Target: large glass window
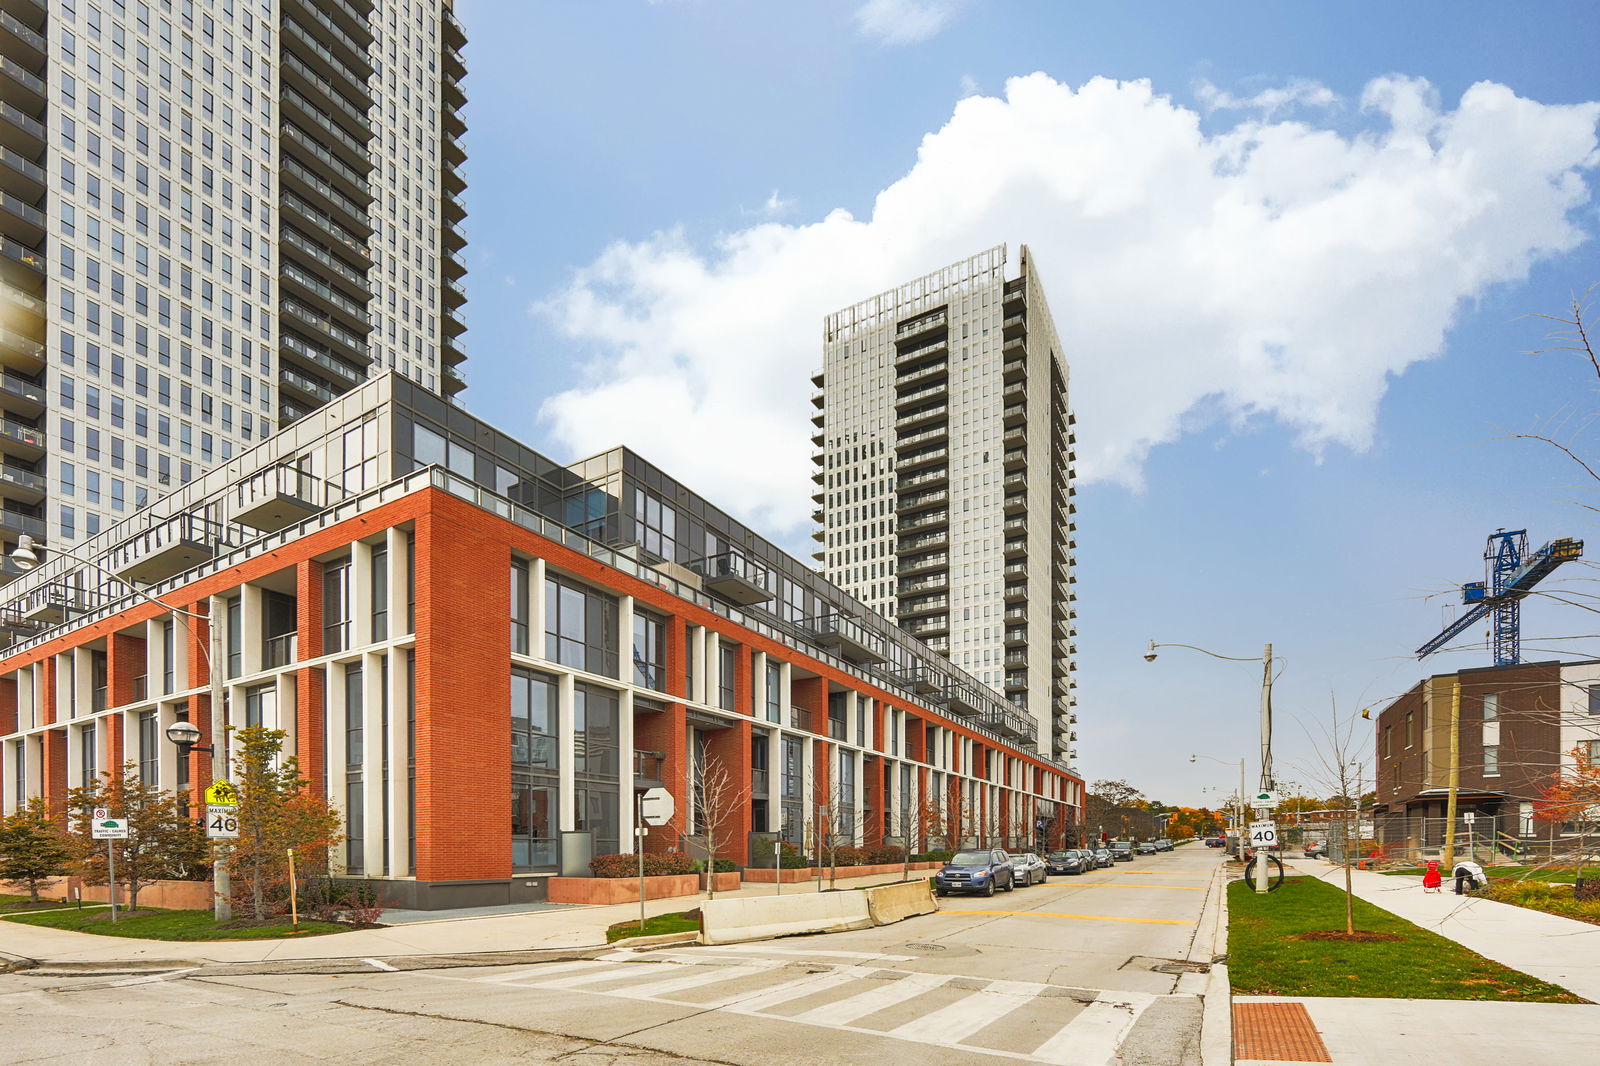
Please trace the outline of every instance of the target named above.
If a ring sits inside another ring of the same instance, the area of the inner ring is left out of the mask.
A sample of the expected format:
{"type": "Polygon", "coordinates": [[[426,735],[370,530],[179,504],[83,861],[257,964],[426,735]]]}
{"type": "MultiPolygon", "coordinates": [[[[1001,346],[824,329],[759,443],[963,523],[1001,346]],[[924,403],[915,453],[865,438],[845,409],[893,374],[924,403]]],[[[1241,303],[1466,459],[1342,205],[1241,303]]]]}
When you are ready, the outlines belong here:
{"type": "Polygon", "coordinates": [[[510,635],[512,652],[519,654],[530,654],[529,633],[531,620],[529,588],[529,565],[525,560],[513,559],[510,568],[510,635]]]}
{"type": "Polygon", "coordinates": [[[673,560],[675,547],[676,513],[672,508],[644,490],[636,488],[634,492],[635,519],[640,543],[645,550],[665,559],[673,560]]]}
{"type": "Polygon", "coordinates": [[[80,731],[81,776],[79,784],[86,787],[95,783],[98,770],[97,732],[95,723],[91,722],[83,726],[80,731]]]}
{"type": "Polygon", "coordinates": [[[159,752],[160,734],[156,711],[141,712],[138,718],[138,769],[140,781],[147,784],[157,784],[159,777],[159,752]]]}
{"type": "Polygon", "coordinates": [[[735,709],[735,694],[738,647],[724,643],[720,645],[719,656],[718,691],[718,707],[731,711],[735,709]]]}
{"type": "Polygon", "coordinates": [[[615,678],[618,672],[618,607],[615,597],[552,576],[546,580],[546,657],[554,662],[615,678]]]}
{"type": "Polygon", "coordinates": [[[389,596],[388,552],[386,545],[379,545],[374,547],[371,553],[371,610],[372,636],[374,641],[386,640],[388,636],[389,596]]]}
{"type": "Polygon", "coordinates": [[[266,726],[273,729],[277,724],[276,708],[277,704],[277,694],[275,685],[269,683],[252,687],[245,691],[245,726],[250,727],[266,726]]]}
{"type": "Polygon", "coordinates": [[[344,668],[346,765],[346,868],[351,873],[364,872],[364,754],[363,677],[361,667],[350,665],[344,668]]]}
{"type": "Polygon", "coordinates": [[[617,812],[618,778],[620,765],[618,693],[595,685],[576,685],[573,713],[575,775],[578,794],[576,816],[577,829],[593,833],[593,845],[596,854],[616,853],[620,847],[620,828],[617,812]]]}
{"type": "Polygon", "coordinates": [[[768,721],[776,723],[781,721],[782,665],[769,659],[766,668],[765,689],[766,717],[768,721]]]}
{"type": "Polygon", "coordinates": [[[333,653],[345,650],[350,646],[350,625],[351,613],[350,590],[350,559],[346,558],[325,565],[323,580],[323,621],[324,653],[333,653]]]}
{"type": "Polygon", "coordinates": [[[551,677],[518,668],[511,672],[511,834],[513,867],[518,870],[552,867],[558,864],[559,812],[557,683],[551,677]]]}
{"type": "Polygon", "coordinates": [[[227,662],[226,677],[237,677],[243,672],[242,651],[243,643],[242,596],[226,600],[225,615],[226,620],[227,662]]]}
{"type": "Polygon", "coordinates": [[[175,691],[177,642],[176,637],[176,623],[170,620],[161,625],[161,641],[163,692],[169,694],[175,691]]]}
{"type": "Polygon", "coordinates": [[[663,620],[643,612],[636,612],[633,621],[633,679],[635,683],[653,689],[664,691],[666,686],[666,624],[663,620]]]}

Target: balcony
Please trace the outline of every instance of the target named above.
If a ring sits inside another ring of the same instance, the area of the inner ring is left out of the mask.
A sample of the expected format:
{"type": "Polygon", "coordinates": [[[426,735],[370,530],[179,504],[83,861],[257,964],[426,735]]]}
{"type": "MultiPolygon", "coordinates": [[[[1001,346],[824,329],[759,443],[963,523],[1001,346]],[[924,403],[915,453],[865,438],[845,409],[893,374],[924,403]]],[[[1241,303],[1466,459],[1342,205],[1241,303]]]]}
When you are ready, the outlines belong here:
{"type": "Polygon", "coordinates": [[[999,734],[1030,742],[1037,740],[1037,729],[1030,717],[1018,710],[1003,708],[989,710],[983,717],[983,723],[999,734]]]}
{"type": "Polygon", "coordinates": [[[1024,359],[1016,358],[1005,362],[1002,369],[1002,380],[1007,383],[1024,382],[1026,375],[1026,363],[1024,359]]]}
{"type": "Polygon", "coordinates": [[[1005,407],[1003,411],[1003,422],[1008,427],[1023,425],[1026,421],[1026,404],[1016,403],[1005,407]]]}
{"type": "Polygon", "coordinates": [[[936,463],[944,463],[948,458],[948,449],[943,446],[937,446],[900,457],[896,465],[900,471],[904,472],[936,463]]]}
{"type": "Polygon", "coordinates": [[[365,240],[343,226],[330,215],[301,197],[285,190],[281,197],[285,215],[292,219],[309,223],[336,244],[357,258],[367,258],[368,250],[365,240]]]}
{"type": "Polygon", "coordinates": [[[345,329],[320,312],[293,299],[285,298],[280,300],[280,309],[288,316],[317,329],[328,339],[335,341],[350,353],[360,358],[363,366],[370,362],[369,349],[364,339],[345,329]]]}
{"type": "Polygon", "coordinates": [[[947,634],[949,630],[948,615],[939,615],[913,621],[907,621],[902,624],[902,628],[907,632],[920,639],[929,640],[930,646],[933,642],[928,638],[934,638],[947,634]]]}
{"type": "Polygon", "coordinates": [[[83,592],[60,583],[51,583],[31,590],[22,600],[18,606],[21,616],[29,622],[44,625],[54,625],[66,620],[74,612],[80,612],[88,609],[83,592]]]}
{"type": "Polygon", "coordinates": [[[149,583],[165,580],[212,558],[215,546],[223,541],[223,526],[192,514],[179,514],[119,544],[108,553],[107,562],[109,570],[126,580],[149,583]]]}
{"type": "Polygon", "coordinates": [[[350,72],[350,76],[364,81],[373,72],[366,55],[371,39],[364,20],[352,14],[348,5],[339,0],[324,0],[349,20],[337,25],[322,9],[322,3],[317,0],[289,0],[283,6],[287,9],[303,15],[309,20],[301,26],[317,40],[331,41],[338,54],[338,61],[350,72]]]}
{"type": "Polygon", "coordinates": [[[369,266],[364,263],[359,267],[353,266],[332,253],[318,242],[289,227],[280,227],[280,236],[285,244],[295,249],[295,254],[306,256],[330,271],[347,285],[355,298],[364,304],[372,295],[367,273],[369,266]]]}
{"type": "Polygon", "coordinates": [[[908,436],[899,437],[896,442],[896,448],[897,452],[915,449],[930,444],[947,440],[948,436],[948,428],[946,424],[941,424],[908,436]]]}
{"type": "Polygon", "coordinates": [[[1003,457],[1004,467],[1007,473],[1019,473],[1025,470],[1026,464],[1026,453],[1024,449],[1014,449],[1006,452],[1003,457]]]}
{"type": "Polygon", "coordinates": [[[48,99],[48,88],[43,78],[13,58],[0,54],[0,99],[31,113],[39,113],[45,106],[48,99]]]}
{"type": "Polygon", "coordinates": [[[9,508],[0,508],[0,532],[15,538],[23,533],[40,540],[47,538],[47,527],[44,520],[9,508]]]}
{"type": "Polygon", "coordinates": [[[0,464],[0,488],[8,501],[27,504],[36,504],[43,500],[48,490],[48,483],[44,474],[29,469],[23,466],[10,463],[0,464]]]}
{"type": "Polygon", "coordinates": [[[897,513],[904,513],[946,504],[949,495],[945,489],[940,488],[911,495],[902,496],[897,500],[896,509],[897,513]]]}
{"type": "Polygon", "coordinates": [[[895,401],[897,410],[902,410],[924,401],[944,397],[948,391],[943,383],[919,388],[898,394],[895,401]]]}
{"type": "Polygon", "coordinates": [[[1004,318],[1002,325],[1004,336],[1008,338],[1024,335],[1026,328],[1026,315],[1022,311],[1004,318]]]}
{"type": "MultiPolygon", "coordinates": [[[[0,365],[27,373],[39,373],[44,369],[46,361],[46,349],[42,342],[0,326],[0,365]]],[[[27,394],[7,386],[6,391],[19,399],[27,398],[27,394]]],[[[7,371],[6,379],[27,380],[7,371]]],[[[42,411],[45,400],[42,393],[37,401],[42,411]]]]}
{"type": "Polygon", "coordinates": [[[948,320],[946,310],[939,308],[901,323],[896,329],[896,342],[908,341],[945,326],[948,320]]]}
{"type": "Polygon", "coordinates": [[[918,616],[936,613],[948,614],[949,602],[947,595],[939,594],[908,600],[904,600],[900,603],[898,614],[902,620],[908,620],[918,616]]]}
{"type": "Polygon", "coordinates": [[[931,693],[939,690],[944,678],[927,663],[915,663],[893,674],[898,682],[919,693],[931,693]]]}
{"type": "Polygon", "coordinates": [[[46,38],[41,33],[8,11],[0,11],[0,41],[6,53],[20,56],[37,67],[45,62],[47,52],[46,38]]]}
{"type": "Polygon", "coordinates": [[[730,551],[696,560],[689,564],[690,569],[701,576],[706,590],[739,606],[750,606],[773,600],[774,593],[767,588],[772,582],[771,572],[738,553],[730,551]]]}
{"type": "Polygon", "coordinates": [[[954,714],[971,717],[980,713],[984,702],[974,687],[964,682],[953,682],[948,683],[934,701],[939,703],[954,714]]]}
{"type": "Polygon", "coordinates": [[[324,278],[308,269],[304,269],[285,258],[280,262],[280,277],[283,281],[291,282],[301,295],[321,302],[324,308],[343,314],[347,327],[364,331],[370,329],[370,321],[367,316],[365,304],[356,302],[334,287],[324,278]]]}
{"type": "Polygon", "coordinates": [[[1004,546],[1005,556],[1008,561],[1015,560],[1026,556],[1027,548],[1026,541],[1022,539],[1007,540],[1004,546]]]}
{"type": "Polygon", "coordinates": [[[904,387],[946,378],[948,373],[947,363],[943,358],[933,362],[921,365],[908,366],[902,370],[897,379],[897,385],[904,387]]]}
{"type": "Polygon", "coordinates": [[[946,469],[941,468],[903,477],[898,481],[897,489],[902,492],[927,486],[944,485],[948,480],[948,473],[946,469]]]}
{"type": "Polygon", "coordinates": [[[1005,602],[1010,603],[1026,602],[1027,596],[1027,588],[1025,583],[1014,583],[1005,585],[1004,594],[1005,602]]]}
{"type": "Polygon", "coordinates": [[[279,382],[280,388],[291,390],[298,394],[295,398],[307,403],[313,408],[318,407],[336,398],[344,391],[314,376],[297,371],[289,366],[280,364],[279,373],[279,382]]]}
{"type": "Polygon", "coordinates": [[[29,461],[37,460],[45,454],[47,437],[44,430],[10,418],[0,418],[0,452],[21,457],[29,461]]]}
{"type": "Polygon", "coordinates": [[[802,627],[811,633],[818,644],[833,649],[840,657],[857,664],[881,662],[885,659],[880,649],[881,639],[854,620],[834,611],[802,622],[802,627]]]}
{"type": "Polygon", "coordinates": [[[898,595],[905,596],[948,589],[949,579],[948,573],[935,573],[914,581],[902,581],[898,587],[898,595]]]}
{"type": "Polygon", "coordinates": [[[903,555],[897,564],[897,574],[901,576],[908,576],[948,566],[949,557],[946,552],[940,551],[922,555],[907,556],[903,555]]]}
{"type": "MultiPolygon", "coordinates": [[[[1009,515],[1016,515],[1024,513],[1028,507],[1025,493],[1015,493],[1004,497],[1004,512],[1009,515]]],[[[1008,521],[1022,521],[1017,518],[1012,518],[1008,521]]]]}
{"type": "Polygon", "coordinates": [[[297,633],[290,632],[266,637],[263,642],[262,669],[274,669],[289,666],[296,662],[298,656],[297,633]]]}
{"type": "Polygon", "coordinates": [[[351,365],[336,356],[326,346],[299,336],[286,328],[280,332],[280,350],[294,361],[303,361],[320,372],[330,374],[347,388],[353,388],[366,379],[364,370],[351,365]]]}
{"type": "Polygon", "coordinates": [[[903,415],[896,420],[895,425],[896,432],[904,432],[913,431],[917,428],[934,420],[946,418],[948,411],[948,405],[944,403],[938,403],[903,415]]]}
{"type": "Polygon", "coordinates": [[[897,352],[895,363],[897,368],[903,367],[913,362],[937,354],[948,354],[948,345],[945,338],[941,337],[910,349],[904,349],[897,352]]]}
{"type": "Polygon", "coordinates": [[[233,521],[267,532],[275,532],[307,519],[335,504],[342,494],[326,481],[289,464],[282,464],[257,473],[234,487],[230,504],[230,516],[233,521]]]}

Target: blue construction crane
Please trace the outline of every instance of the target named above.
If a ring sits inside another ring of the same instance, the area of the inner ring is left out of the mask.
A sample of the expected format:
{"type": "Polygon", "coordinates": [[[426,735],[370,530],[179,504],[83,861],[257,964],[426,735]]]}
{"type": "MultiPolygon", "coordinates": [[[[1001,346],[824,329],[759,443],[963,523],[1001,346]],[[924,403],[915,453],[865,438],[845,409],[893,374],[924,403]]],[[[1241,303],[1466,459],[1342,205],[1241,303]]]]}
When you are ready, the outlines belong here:
{"type": "Polygon", "coordinates": [[[1484,556],[1486,563],[1486,581],[1467,583],[1461,587],[1462,602],[1471,606],[1464,614],[1415,651],[1419,660],[1434,653],[1486,615],[1492,615],[1490,640],[1496,667],[1520,663],[1520,601],[1561,564],[1582,557],[1583,541],[1573,538],[1554,539],[1530,555],[1526,530],[1498,531],[1489,535],[1484,556]]]}

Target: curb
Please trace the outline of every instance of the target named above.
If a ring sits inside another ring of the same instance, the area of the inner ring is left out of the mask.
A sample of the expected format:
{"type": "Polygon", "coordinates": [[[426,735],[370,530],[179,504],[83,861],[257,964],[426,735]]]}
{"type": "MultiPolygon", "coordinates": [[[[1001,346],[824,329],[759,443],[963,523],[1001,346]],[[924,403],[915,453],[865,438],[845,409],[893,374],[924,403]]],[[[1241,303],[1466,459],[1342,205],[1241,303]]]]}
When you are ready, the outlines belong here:
{"type": "MultiPolygon", "coordinates": [[[[1213,962],[1202,996],[1201,1059],[1203,1066],[1230,1066],[1233,1062],[1232,999],[1229,968],[1225,962],[1213,962]]],[[[1219,864],[1211,885],[1217,902],[1210,939],[1211,959],[1226,959],[1228,924],[1226,866],[1219,864]]]]}
{"type": "Polygon", "coordinates": [[[36,968],[39,964],[37,960],[22,956],[0,951],[0,973],[8,973],[36,968]]]}

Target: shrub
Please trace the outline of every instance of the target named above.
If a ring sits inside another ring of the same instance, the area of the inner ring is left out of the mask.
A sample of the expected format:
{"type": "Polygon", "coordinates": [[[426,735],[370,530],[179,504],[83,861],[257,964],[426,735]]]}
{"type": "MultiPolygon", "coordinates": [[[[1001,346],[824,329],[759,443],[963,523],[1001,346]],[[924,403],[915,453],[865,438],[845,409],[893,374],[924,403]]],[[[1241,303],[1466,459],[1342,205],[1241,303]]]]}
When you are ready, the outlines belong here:
{"type": "Polygon", "coordinates": [[[905,851],[901,848],[894,846],[881,846],[868,849],[868,863],[877,865],[902,863],[906,858],[905,851]]]}
{"type": "Polygon", "coordinates": [[[833,866],[850,867],[868,864],[869,856],[866,850],[852,846],[846,845],[833,848],[823,854],[830,859],[833,866]]]}
{"type": "Polygon", "coordinates": [[[938,849],[936,850],[913,854],[910,860],[920,862],[948,862],[955,853],[953,849],[938,849]]]}
{"type": "Polygon", "coordinates": [[[738,864],[730,859],[718,857],[713,861],[713,872],[718,874],[731,873],[735,873],[739,871],[738,864]]]}
{"type": "MultiPolygon", "coordinates": [[[[697,864],[687,855],[680,853],[646,854],[644,858],[644,875],[651,876],[694,874],[697,870],[697,864]]],[[[633,854],[612,854],[593,857],[590,864],[595,877],[606,878],[638,877],[638,857],[633,854]]]]}
{"type": "Polygon", "coordinates": [[[377,924],[385,908],[378,887],[368,881],[341,879],[327,874],[310,878],[299,885],[298,903],[302,917],[322,921],[335,922],[342,921],[360,925],[377,924]]]}

